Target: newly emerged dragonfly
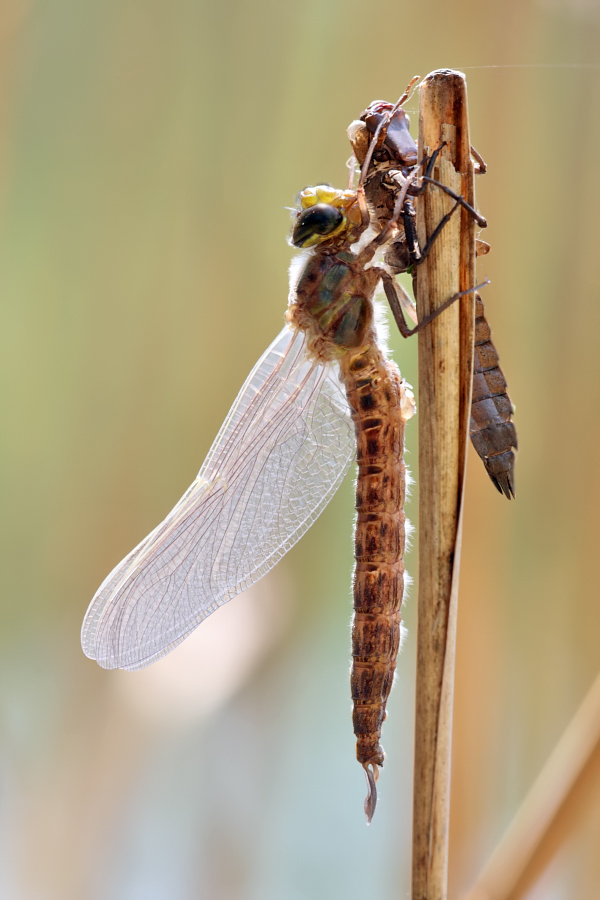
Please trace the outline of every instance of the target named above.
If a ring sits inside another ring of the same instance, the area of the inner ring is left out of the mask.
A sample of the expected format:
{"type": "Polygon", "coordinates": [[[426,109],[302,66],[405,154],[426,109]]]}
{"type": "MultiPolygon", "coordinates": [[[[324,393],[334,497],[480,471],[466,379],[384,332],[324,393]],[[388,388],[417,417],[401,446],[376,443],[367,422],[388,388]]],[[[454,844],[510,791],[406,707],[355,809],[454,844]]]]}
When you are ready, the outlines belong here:
{"type": "MultiPolygon", "coordinates": [[[[353,247],[371,224],[361,176],[357,190],[337,190],[326,184],[302,190],[290,242],[303,251],[293,271],[286,324],[248,376],[197,477],[166,519],[109,574],[93,599],[83,623],[83,651],[105,668],[141,669],[171,651],[212,612],[267,573],[311,525],[335,493],[355,457],[358,462],[352,677],[353,717],[358,759],[366,771],[369,788],[365,809],[369,822],[376,804],[376,780],[385,756],[379,740],[399,648],[405,543],[403,438],[405,424],[415,411],[413,394],[377,338],[373,296],[382,281],[389,296],[397,287],[387,268],[371,264],[377,251],[392,240],[398,229],[397,215],[357,251],[353,247]]],[[[451,297],[407,334],[414,333],[449,306],[460,294],[451,297]]]]}
{"type": "MultiPolygon", "coordinates": [[[[515,496],[514,468],[517,445],[516,427],[512,421],[513,407],[507,392],[507,385],[491,336],[481,297],[476,294],[475,350],[470,428],[471,441],[495,487],[509,499],[515,496]]],[[[410,120],[402,106],[375,100],[347,130],[356,160],[364,167],[365,194],[378,228],[384,228],[394,214],[396,204],[407,179],[417,166],[417,147],[409,132],[410,120]]],[[[427,255],[418,248],[414,208],[409,197],[420,191],[430,180],[426,174],[418,186],[409,185],[400,220],[403,227],[387,246],[384,258],[390,272],[397,274],[408,271],[414,275],[417,267],[427,255]]],[[[475,162],[475,174],[484,174],[487,168],[480,155],[471,147],[475,162]]],[[[416,322],[416,317],[409,298],[402,293],[403,307],[416,322]]],[[[477,241],[477,251],[479,256],[489,251],[489,245],[482,241],[477,241]]],[[[486,220],[476,214],[478,224],[485,228],[486,220]]],[[[455,211],[460,204],[460,198],[453,194],[456,201],[455,211]]],[[[404,326],[401,318],[398,322],[401,331],[404,326]]]]}

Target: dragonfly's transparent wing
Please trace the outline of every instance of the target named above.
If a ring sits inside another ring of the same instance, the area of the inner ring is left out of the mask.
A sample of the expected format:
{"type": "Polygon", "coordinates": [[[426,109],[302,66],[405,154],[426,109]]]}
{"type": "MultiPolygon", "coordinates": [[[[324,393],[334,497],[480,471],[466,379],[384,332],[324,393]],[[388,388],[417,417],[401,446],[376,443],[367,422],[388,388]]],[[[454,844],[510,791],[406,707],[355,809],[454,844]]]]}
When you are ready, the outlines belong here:
{"type": "Polygon", "coordinates": [[[82,643],[85,653],[106,668],[140,669],[169,652],[215,609],[260,578],[290,549],[322,511],[341,483],[355,452],[355,439],[348,403],[334,368],[307,360],[304,336],[285,327],[253,369],[220,431],[196,480],[164,521],[111,572],[93,599],[83,623],[82,643]]]}

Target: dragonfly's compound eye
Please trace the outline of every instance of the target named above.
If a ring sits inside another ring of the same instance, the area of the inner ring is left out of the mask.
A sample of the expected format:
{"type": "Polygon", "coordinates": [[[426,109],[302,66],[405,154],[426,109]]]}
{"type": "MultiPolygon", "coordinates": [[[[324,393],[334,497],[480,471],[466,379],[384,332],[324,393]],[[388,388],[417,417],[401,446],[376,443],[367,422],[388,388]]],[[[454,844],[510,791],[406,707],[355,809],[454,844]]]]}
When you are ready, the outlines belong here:
{"type": "Polygon", "coordinates": [[[292,235],[292,243],[299,247],[308,247],[317,244],[325,237],[333,233],[343,223],[343,214],[339,209],[329,204],[319,203],[303,211],[299,216],[295,223],[292,235]]]}

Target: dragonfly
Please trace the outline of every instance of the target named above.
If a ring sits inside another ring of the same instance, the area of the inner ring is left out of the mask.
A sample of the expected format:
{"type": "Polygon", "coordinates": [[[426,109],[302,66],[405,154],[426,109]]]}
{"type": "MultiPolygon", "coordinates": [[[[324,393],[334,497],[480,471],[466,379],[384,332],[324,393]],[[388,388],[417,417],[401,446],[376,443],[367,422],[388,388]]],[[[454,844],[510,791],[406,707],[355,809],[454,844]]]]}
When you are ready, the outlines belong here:
{"type": "MultiPolygon", "coordinates": [[[[301,190],[294,212],[291,244],[301,252],[292,269],[289,301],[283,328],[255,365],[235,401],[194,482],[163,521],[113,569],[95,594],[82,625],[83,652],[106,668],[141,669],[173,650],[211,613],[266,574],[309,528],[337,491],[353,460],[357,461],[354,593],[351,688],[357,755],[367,777],[366,817],[370,823],[377,801],[376,783],[385,758],[380,739],[400,642],[404,575],[406,470],[403,458],[405,424],[416,411],[413,393],[388,355],[377,330],[374,294],[382,282],[388,296],[400,297],[398,284],[385,266],[376,264],[375,256],[397,236],[402,203],[373,238],[366,233],[372,223],[365,192],[366,166],[355,189],[339,189],[323,184],[301,190]]],[[[482,285],[449,297],[439,308],[403,333],[413,335],[460,297],[482,285]]]]}
{"type": "MultiPolygon", "coordinates": [[[[473,383],[470,428],[471,441],[495,487],[510,500],[515,496],[514,470],[518,443],[515,425],[512,421],[514,407],[508,395],[507,383],[494,345],[481,296],[476,293],[473,383]]],[[[349,126],[348,133],[356,160],[368,168],[365,175],[365,193],[377,227],[384,228],[392,217],[399,195],[418,162],[417,147],[409,132],[410,118],[402,107],[383,101],[375,101],[349,126]]],[[[396,275],[406,271],[416,276],[416,270],[428,254],[419,249],[415,220],[415,210],[410,198],[423,190],[432,181],[430,172],[424,175],[420,184],[409,185],[401,216],[402,228],[393,240],[388,243],[384,258],[390,272],[396,275]]],[[[485,174],[487,167],[479,153],[471,146],[475,174],[485,174]]],[[[416,315],[411,298],[402,290],[401,298],[403,308],[415,322],[416,315]]],[[[491,248],[485,241],[477,240],[477,255],[484,255],[491,248]]],[[[461,199],[449,189],[436,183],[456,200],[452,215],[461,205],[461,199]]],[[[487,224],[484,218],[470,210],[482,228],[487,224]]],[[[396,317],[400,330],[404,327],[403,319],[396,317]]],[[[413,276],[413,286],[416,290],[416,281],[413,276]]],[[[389,303],[394,311],[393,298],[389,303]]]]}

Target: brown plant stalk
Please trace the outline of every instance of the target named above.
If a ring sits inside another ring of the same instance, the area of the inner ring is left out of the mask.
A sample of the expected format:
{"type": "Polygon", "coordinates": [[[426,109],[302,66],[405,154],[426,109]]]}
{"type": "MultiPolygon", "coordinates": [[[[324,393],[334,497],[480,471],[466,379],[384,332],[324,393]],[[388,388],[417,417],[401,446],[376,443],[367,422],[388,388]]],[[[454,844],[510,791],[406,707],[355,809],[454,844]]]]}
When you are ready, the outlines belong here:
{"type": "MultiPolygon", "coordinates": [[[[412,900],[445,900],[447,895],[449,796],[457,600],[460,551],[461,515],[471,395],[473,355],[474,295],[469,293],[454,304],[419,334],[419,572],[412,885],[412,900]]],[[[474,205],[473,167],[470,149],[465,75],[451,70],[437,70],[426,77],[420,86],[419,160],[445,142],[432,175],[474,205]]],[[[437,239],[427,260],[417,268],[417,309],[420,320],[452,295],[475,286],[475,222],[464,209],[456,211],[437,239]]],[[[453,207],[454,201],[434,185],[429,187],[417,202],[417,225],[421,248],[442,218],[453,207]]]]}

